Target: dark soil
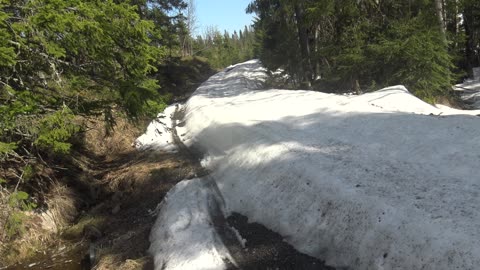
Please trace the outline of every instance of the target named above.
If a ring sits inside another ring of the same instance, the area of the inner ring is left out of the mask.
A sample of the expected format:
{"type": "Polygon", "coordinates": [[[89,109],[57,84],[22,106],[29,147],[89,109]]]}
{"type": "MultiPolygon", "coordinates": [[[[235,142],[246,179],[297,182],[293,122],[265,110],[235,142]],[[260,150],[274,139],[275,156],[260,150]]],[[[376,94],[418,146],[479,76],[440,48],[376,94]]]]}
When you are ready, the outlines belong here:
{"type": "MultiPolygon", "coordinates": [[[[292,246],[284,241],[281,235],[270,230],[258,223],[248,223],[248,218],[237,213],[234,213],[226,219],[228,224],[239,232],[242,238],[246,239],[245,247],[242,251],[241,257],[235,258],[239,267],[243,269],[288,270],[286,269],[302,269],[334,270],[334,268],[326,266],[324,262],[295,250],[292,246]]],[[[237,269],[235,266],[229,269],[237,269]]]]}

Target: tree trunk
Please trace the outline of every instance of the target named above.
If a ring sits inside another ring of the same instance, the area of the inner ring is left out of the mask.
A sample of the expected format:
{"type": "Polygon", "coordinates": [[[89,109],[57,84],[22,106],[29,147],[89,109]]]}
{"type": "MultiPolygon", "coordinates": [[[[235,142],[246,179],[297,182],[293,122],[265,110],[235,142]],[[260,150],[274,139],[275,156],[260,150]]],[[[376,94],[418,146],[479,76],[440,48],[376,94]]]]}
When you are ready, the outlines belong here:
{"type": "Polygon", "coordinates": [[[311,58],[309,42],[308,30],[305,26],[305,22],[304,9],[299,3],[295,3],[294,7],[298,33],[301,57],[302,57],[301,61],[304,75],[302,84],[305,84],[308,88],[311,87],[312,77],[313,72],[311,62],[311,58]]]}
{"type": "Polygon", "coordinates": [[[441,0],[435,0],[435,7],[438,23],[440,30],[443,36],[443,38],[446,44],[446,38],[445,23],[443,13],[444,15],[443,5],[443,1],[441,0]]]}
{"type": "Polygon", "coordinates": [[[465,35],[466,33],[467,38],[465,41],[465,53],[466,67],[469,73],[471,72],[474,65],[473,60],[475,52],[474,51],[473,46],[474,48],[474,43],[472,39],[473,33],[472,27],[471,26],[473,19],[473,15],[470,10],[466,8],[463,13],[464,21],[465,35]]]}

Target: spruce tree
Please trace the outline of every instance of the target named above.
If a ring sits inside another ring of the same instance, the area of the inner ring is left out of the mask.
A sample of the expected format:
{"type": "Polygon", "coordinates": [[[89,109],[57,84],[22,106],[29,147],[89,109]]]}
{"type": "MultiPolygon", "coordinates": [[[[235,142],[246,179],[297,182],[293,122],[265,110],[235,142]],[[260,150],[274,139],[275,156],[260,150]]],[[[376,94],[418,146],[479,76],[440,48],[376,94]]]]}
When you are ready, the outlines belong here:
{"type": "Polygon", "coordinates": [[[391,84],[404,84],[413,92],[421,97],[432,101],[435,96],[447,94],[454,79],[452,61],[455,52],[449,47],[451,35],[444,32],[448,24],[444,24],[445,19],[443,15],[448,9],[439,5],[437,0],[400,2],[402,1],[330,0],[313,1],[309,0],[286,1],[278,0],[256,0],[251,2],[247,10],[256,14],[258,19],[254,25],[257,35],[259,57],[267,68],[274,70],[280,68],[286,71],[298,87],[307,87],[310,82],[315,88],[324,91],[335,91],[370,90],[391,84]]]}
{"type": "MultiPolygon", "coordinates": [[[[59,157],[68,153],[71,147],[72,139],[83,127],[76,119],[78,115],[91,116],[103,114],[108,122],[112,124],[112,111],[121,111],[134,118],[146,112],[147,106],[161,102],[158,92],[160,85],[152,76],[160,62],[168,54],[167,41],[163,35],[168,28],[174,33],[178,28],[173,27],[172,9],[182,9],[181,0],[158,1],[152,6],[143,1],[132,2],[128,1],[46,0],[31,1],[15,0],[0,0],[0,171],[15,170],[16,174],[23,177],[25,170],[33,171],[33,179],[40,180],[34,169],[40,163],[48,167],[59,157]],[[168,23],[162,20],[166,15],[168,23]],[[150,17],[158,21],[146,20],[150,17]]],[[[6,178],[6,185],[23,182],[23,178],[6,178]]]]}

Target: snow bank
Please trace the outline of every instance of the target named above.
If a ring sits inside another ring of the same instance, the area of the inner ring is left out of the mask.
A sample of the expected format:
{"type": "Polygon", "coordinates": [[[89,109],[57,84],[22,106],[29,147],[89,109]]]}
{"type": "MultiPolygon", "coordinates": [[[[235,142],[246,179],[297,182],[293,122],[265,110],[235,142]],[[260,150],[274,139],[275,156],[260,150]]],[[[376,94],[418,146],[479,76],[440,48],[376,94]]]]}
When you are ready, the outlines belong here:
{"type": "Polygon", "coordinates": [[[160,206],[160,211],[150,236],[151,245],[149,253],[154,254],[155,269],[182,270],[202,270],[225,269],[224,259],[230,259],[228,251],[224,245],[213,227],[215,215],[222,215],[219,203],[219,197],[205,179],[193,179],[191,180],[185,180],[176,185],[167,195],[160,206]]]}
{"type": "Polygon", "coordinates": [[[159,149],[169,152],[176,152],[177,148],[174,143],[172,131],[175,122],[174,115],[175,111],[182,106],[178,104],[174,104],[169,106],[165,109],[163,113],[159,113],[156,118],[150,123],[145,134],[136,139],[134,144],[137,149],[145,150],[146,149],[159,149]]]}
{"type": "MultiPolygon", "coordinates": [[[[434,107],[414,97],[402,86],[395,86],[359,96],[345,96],[307,91],[271,90],[257,90],[265,78],[264,70],[257,61],[250,61],[230,68],[212,77],[198,89],[186,104],[182,135],[182,139],[187,145],[201,149],[206,153],[203,164],[209,168],[225,201],[226,211],[235,211],[247,216],[249,220],[261,223],[284,236],[285,240],[301,251],[326,261],[328,265],[358,269],[480,269],[480,180],[478,167],[480,163],[480,118],[458,110],[434,107]]],[[[192,198],[186,197],[183,204],[192,198]]]]}

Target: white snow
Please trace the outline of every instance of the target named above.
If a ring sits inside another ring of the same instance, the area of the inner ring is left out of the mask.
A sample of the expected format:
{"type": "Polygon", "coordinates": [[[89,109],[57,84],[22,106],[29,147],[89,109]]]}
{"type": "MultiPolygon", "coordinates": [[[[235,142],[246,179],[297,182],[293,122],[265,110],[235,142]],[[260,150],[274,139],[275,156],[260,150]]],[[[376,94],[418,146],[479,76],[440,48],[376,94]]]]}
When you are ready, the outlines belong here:
{"type": "Polygon", "coordinates": [[[238,230],[234,227],[230,227],[230,229],[234,234],[241,246],[244,248],[246,247],[247,240],[243,238],[238,230]]]}
{"type": "Polygon", "coordinates": [[[134,144],[136,148],[144,150],[148,148],[156,149],[160,149],[169,152],[176,152],[177,148],[174,143],[172,132],[174,125],[173,115],[177,109],[178,109],[182,106],[179,104],[174,104],[169,106],[165,109],[163,113],[159,113],[156,118],[150,123],[145,134],[136,139],[134,144]]]}
{"type": "Polygon", "coordinates": [[[218,196],[209,185],[206,179],[183,180],[171,190],[170,190],[160,206],[160,211],[150,236],[151,243],[150,251],[154,256],[155,269],[204,270],[225,269],[224,259],[230,259],[228,251],[215,231],[213,225],[214,211],[220,211],[218,203],[218,196]]]}
{"type": "MultiPolygon", "coordinates": [[[[187,146],[199,148],[206,153],[202,164],[209,169],[225,201],[226,212],[239,212],[279,233],[298,250],[326,261],[328,265],[358,269],[480,269],[480,142],[480,122],[479,111],[463,111],[441,106],[434,107],[414,97],[402,86],[395,86],[358,96],[347,96],[307,91],[273,90],[258,90],[266,76],[258,61],[250,61],[229,68],[212,77],[197,90],[185,105],[185,124],[182,131],[184,141],[187,146]]],[[[156,245],[155,236],[175,229],[175,224],[160,216],[154,229],[152,248],[156,245]]],[[[185,247],[168,251],[172,247],[153,248],[157,257],[163,252],[175,252],[199,241],[187,235],[177,244],[185,247]]],[[[193,190],[178,199],[181,203],[197,207],[193,190]]],[[[181,253],[174,261],[179,264],[194,257],[181,253]]],[[[212,269],[217,269],[218,264],[212,264],[212,269]]]]}

